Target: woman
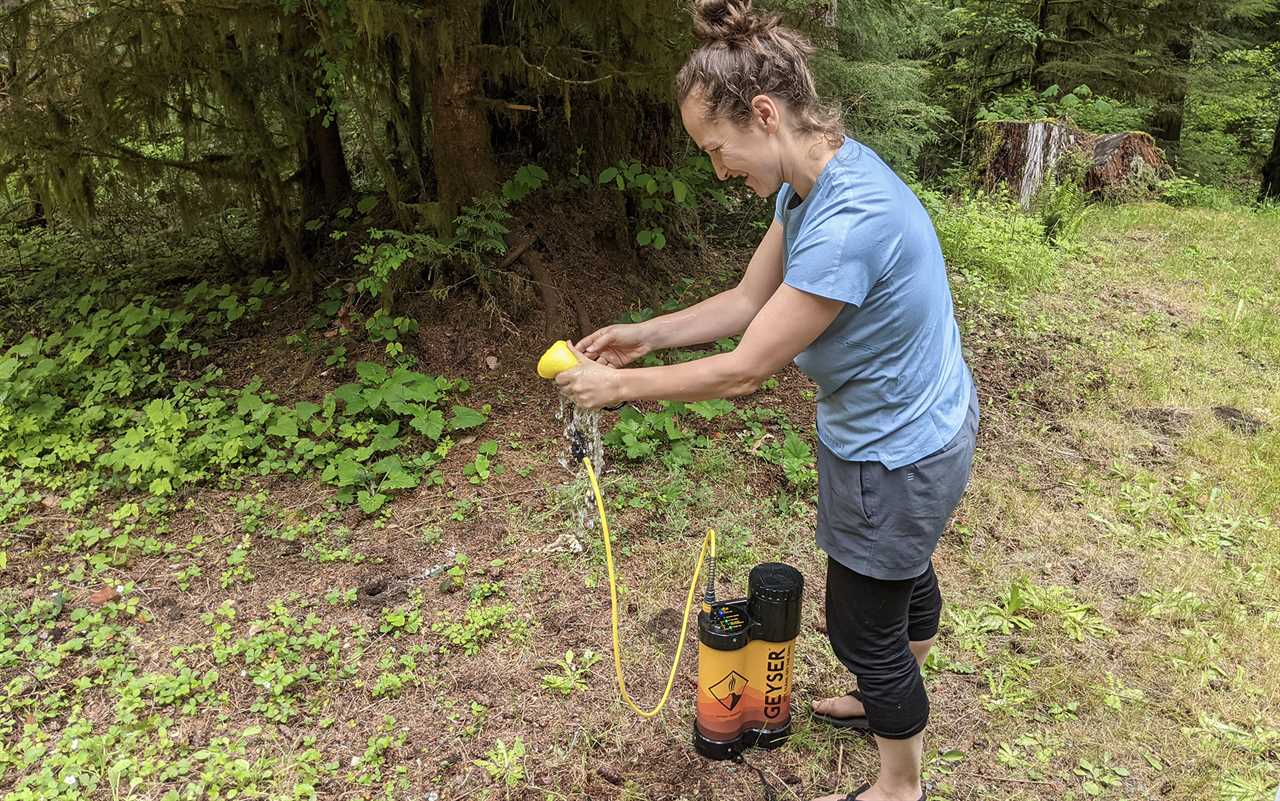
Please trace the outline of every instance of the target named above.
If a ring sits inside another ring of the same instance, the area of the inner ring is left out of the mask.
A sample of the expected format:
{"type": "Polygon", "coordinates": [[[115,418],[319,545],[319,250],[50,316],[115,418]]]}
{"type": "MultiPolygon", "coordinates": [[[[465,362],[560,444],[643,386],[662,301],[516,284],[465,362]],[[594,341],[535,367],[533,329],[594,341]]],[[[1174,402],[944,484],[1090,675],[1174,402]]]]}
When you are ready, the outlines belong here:
{"type": "Polygon", "coordinates": [[[909,188],[868,148],[845,136],[838,115],[820,106],[806,59],[813,49],[799,34],[751,11],[750,0],[704,0],[697,6],[695,28],[701,43],[676,77],[676,94],[686,132],[709,155],[721,181],[738,176],[761,197],[777,194],[774,219],[737,286],[682,311],[640,323],[604,327],[576,343],[581,365],[556,377],[562,393],[583,407],[596,408],[627,400],[698,400],[745,395],[793,360],[817,384],[818,486],[817,543],[827,554],[826,629],[836,655],[858,679],[855,691],[814,703],[815,721],[874,732],[881,762],[878,779],[841,798],[869,801],[916,801],[923,798],[920,771],[928,702],[919,671],[937,632],[942,602],[930,557],[968,482],[979,415],[974,384],[963,358],[943,258],[930,218],[909,188]],[[743,339],[734,351],[672,366],[617,370],[650,351],[712,341],[740,333],[743,339]]]}

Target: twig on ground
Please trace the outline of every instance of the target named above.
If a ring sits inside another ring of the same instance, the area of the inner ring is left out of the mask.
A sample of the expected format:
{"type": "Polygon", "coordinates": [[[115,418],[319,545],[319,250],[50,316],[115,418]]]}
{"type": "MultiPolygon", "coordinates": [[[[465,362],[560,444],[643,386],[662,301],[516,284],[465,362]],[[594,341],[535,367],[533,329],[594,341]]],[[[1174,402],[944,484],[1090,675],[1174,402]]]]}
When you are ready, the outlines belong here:
{"type": "Polygon", "coordinates": [[[957,775],[962,775],[990,781],[1047,786],[1054,786],[1055,782],[1040,780],[1023,779],[1011,777],[1000,777],[977,773],[957,771],[957,775]]]}

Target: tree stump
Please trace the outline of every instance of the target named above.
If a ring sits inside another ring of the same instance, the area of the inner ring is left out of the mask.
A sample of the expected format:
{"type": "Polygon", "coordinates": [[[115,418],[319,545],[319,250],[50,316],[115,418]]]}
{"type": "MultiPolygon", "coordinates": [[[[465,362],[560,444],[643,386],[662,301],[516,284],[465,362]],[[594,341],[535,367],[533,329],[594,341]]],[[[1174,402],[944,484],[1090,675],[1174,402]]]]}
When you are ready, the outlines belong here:
{"type": "Polygon", "coordinates": [[[980,154],[975,165],[984,187],[990,190],[1001,184],[1007,185],[1023,207],[1028,209],[1049,175],[1061,175],[1068,160],[1073,158],[1083,166],[1083,187],[1089,194],[1105,197],[1121,197],[1154,189],[1157,179],[1172,174],[1161,152],[1150,135],[1142,132],[1131,132],[1103,135],[1091,134],[1060,120],[1047,119],[1033,122],[995,121],[979,123],[977,130],[980,154]]]}

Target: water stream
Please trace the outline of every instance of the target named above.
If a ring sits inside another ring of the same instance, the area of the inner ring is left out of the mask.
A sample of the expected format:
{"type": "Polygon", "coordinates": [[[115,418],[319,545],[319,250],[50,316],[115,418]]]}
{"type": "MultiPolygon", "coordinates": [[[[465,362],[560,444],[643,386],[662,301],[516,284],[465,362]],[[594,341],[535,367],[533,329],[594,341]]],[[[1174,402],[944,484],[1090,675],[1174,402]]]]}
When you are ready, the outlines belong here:
{"type": "Polygon", "coordinates": [[[589,458],[597,479],[602,475],[604,468],[603,446],[600,425],[602,414],[600,410],[583,410],[562,397],[556,419],[565,423],[563,432],[568,448],[559,458],[559,463],[575,476],[574,497],[574,510],[580,529],[590,531],[596,526],[596,513],[592,491],[582,461],[584,457],[589,458]]]}

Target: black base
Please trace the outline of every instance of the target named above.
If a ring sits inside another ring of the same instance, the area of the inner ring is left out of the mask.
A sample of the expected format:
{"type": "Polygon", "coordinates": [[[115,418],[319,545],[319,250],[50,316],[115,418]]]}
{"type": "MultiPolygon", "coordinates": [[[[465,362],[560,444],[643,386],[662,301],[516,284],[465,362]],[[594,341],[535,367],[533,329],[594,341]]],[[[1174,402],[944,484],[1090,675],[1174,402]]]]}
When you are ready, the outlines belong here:
{"type": "Polygon", "coordinates": [[[790,721],[781,729],[749,729],[736,738],[726,741],[715,740],[703,736],[695,722],[693,728],[693,743],[696,750],[703,756],[712,760],[732,759],[751,747],[770,749],[783,745],[791,734],[791,725],[790,721]]]}

